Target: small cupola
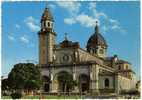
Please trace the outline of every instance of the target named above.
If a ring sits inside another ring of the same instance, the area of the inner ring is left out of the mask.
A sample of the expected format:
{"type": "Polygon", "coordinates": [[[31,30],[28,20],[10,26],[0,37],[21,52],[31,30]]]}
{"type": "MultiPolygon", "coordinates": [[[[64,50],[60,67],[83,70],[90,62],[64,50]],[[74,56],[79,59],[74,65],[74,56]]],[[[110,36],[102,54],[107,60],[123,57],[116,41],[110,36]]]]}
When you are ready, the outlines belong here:
{"type": "Polygon", "coordinates": [[[44,13],[43,13],[41,18],[41,22],[47,20],[55,22],[54,21],[53,16],[52,15],[49,9],[50,8],[45,8],[44,13]]]}
{"type": "Polygon", "coordinates": [[[45,9],[42,15],[41,20],[41,29],[44,30],[51,30],[52,32],[53,24],[54,20],[52,15],[49,9],[50,8],[45,8],[45,9]]]}
{"type": "Polygon", "coordinates": [[[65,37],[63,41],[60,43],[60,47],[63,48],[80,48],[79,42],[75,42],[69,41],[67,37],[67,33],[65,33],[65,37]]]}

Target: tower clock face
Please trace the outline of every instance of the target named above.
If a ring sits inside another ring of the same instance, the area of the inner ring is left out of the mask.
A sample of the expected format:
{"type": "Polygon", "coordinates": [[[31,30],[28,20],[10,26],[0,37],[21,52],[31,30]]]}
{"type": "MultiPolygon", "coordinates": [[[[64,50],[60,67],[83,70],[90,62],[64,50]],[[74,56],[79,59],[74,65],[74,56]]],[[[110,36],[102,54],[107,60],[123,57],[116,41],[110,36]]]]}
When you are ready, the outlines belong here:
{"type": "Polygon", "coordinates": [[[70,54],[63,54],[61,57],[60,61],[62,62],[60,63],[69,63],[72,59],[72,58],[70,54]]]}
{"type": "Polygon", "coordinates": [[[69,55],[65,54],[64,54],[62,59],[63,59],[64,62],[68,62],[69,60],[69,55]]]}

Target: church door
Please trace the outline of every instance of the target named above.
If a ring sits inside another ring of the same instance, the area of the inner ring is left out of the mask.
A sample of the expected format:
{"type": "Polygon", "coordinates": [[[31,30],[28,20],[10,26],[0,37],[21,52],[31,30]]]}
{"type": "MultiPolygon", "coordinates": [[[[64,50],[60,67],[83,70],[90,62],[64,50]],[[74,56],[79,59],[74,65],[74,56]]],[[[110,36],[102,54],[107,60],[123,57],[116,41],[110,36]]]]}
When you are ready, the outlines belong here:
{"type": "Polygon", "coordinates": [[[49,92],[50,90],[50,78],[48,76],[44,76],[42,77],[43,83],[44,92],[49,92]]]}
{"type": "Polygon", "coordinates": [[[62,92],[69,92],[70,89],[71,91],[71,84],[70,84],[72,80],[73,80],[72,75],[71,75],[67,72],[63,71],[58,73],[58,77],[56,78],[58,78],[59,86],[59,90],[62,92]]]}
{"type": "Polygon", "coordinates": [[[45,92],[49,92],[49,83],[45,83],[44,86],[44,90],[45,92]]]}
{"type": "Polygon", "coordinates": [[[83,74],[79,76],[80,87],[80,91],[83,92],[88,92],[89,90],[89,77],[87,75],[83,74]]]}

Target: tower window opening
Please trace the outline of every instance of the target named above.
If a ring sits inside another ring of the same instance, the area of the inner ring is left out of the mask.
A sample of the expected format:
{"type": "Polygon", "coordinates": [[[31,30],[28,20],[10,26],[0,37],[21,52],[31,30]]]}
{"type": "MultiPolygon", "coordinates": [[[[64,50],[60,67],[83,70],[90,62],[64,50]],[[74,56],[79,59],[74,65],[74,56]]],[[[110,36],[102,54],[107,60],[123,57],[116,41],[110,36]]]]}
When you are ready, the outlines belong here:
{"type": "Polygon", "coordinates": [[[108,88],[109,86],[109,79],[107,77],[105,80],[105,88],[108,88]]]}
{"type": "Polygon", "coordinates": [[[93,51],[92,49],[94,55],[95,51],[93,48],[93,51]]]}
{"type": "Polygon", "coordinates": [[[118,66],[118,69],[121,70],[121,66],[118,66]]]}
{"type": "Polygon", "coordinates": [[[48,21],[48,27],[50,27],[50,23],[48,21]]]}
{"type": "Polygon", "coordinates": [[[128,69],[128,65],[126,65],[126,69],[128,69]]]}
{"type": "Polygon", "coordinates": [[[46,26],[46,22],[44,22],[44,26],[46,26]]]}
{"type": "Polygon", "coordinates": [[[102,54],[104,53],[103,49],[100,49],[99,53],[100,51],[100,54],[102,54]]]}
{"type": "Polygon", "coordinates": [[[90,53],[93,54],[93,50],[91,48],[90,53]]]}

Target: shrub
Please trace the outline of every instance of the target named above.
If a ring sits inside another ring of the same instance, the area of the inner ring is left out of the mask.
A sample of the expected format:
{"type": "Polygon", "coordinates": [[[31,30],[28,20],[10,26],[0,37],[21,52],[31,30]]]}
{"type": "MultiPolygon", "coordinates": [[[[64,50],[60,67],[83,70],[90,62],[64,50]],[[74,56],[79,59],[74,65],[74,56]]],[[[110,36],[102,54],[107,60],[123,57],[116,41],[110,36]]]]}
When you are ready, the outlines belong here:
{"type": "Polygon", "coordinates": [[[140,93],[136,90],[123,90],[122,89],[121,94],[125,94],[124,95],[126,94],[131,95],[138,95],[140,93]]]}
{"type": "Polygon", "coordinates": [[[18,99],[22,97],[22,94],[17,92],[11,94],[12,99],[18,99]]]}

